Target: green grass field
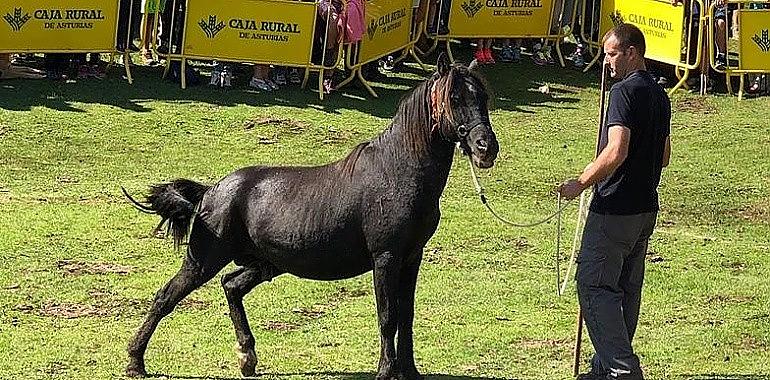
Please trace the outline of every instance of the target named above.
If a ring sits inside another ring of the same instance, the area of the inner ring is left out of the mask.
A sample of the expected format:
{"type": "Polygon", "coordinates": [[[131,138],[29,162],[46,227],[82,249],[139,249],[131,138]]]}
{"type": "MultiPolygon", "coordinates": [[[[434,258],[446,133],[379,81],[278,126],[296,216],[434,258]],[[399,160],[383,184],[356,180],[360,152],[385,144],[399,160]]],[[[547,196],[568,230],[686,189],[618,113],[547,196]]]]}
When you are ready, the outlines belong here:
{"type": "MultiPolygon", "coordinates": [[[[202,86],[183,90],[159,79],[160,70],[137,66],[133,87],[120,79],[116,68],[107,79],[75,82],[0,81],[0,315],[0,379],[102,379],[123,377],[128,339],[139,326],[155,292],[178,270],[183,253],[173,250],[172,242],[149,236],[158,219],[136,212],[122,197],[120,185],[139,195],[151,184],[181,177],[212,183],[237,168],[255,164],[321,164],[343,157],[356,143],[373,137],[386,127],[401,95],[425,77],[412,67],[374,86],[381,98],[369,99],[364,91],[351,86],[320,102],[316,93],[292,87],[262,95],[245,89],[248,74],[243,71],[230,91],[202,86]]],[[[673,157],[661,184],[662,211],[650,248],[641,322],[635,345],[649,379],[770,379],[770,162],[770,103],[767,98],[745,100],[724,96],[702,98],[682,92],[673,97],[673,157]]],[[[415,325],[415,351],[419,370],[433,380],[570,379],[577,305],[573,283],[563,297],[556,297],[554,264],[555,222],[528,229],[511,229],[494,220],[477,200],[465,160],[458,155],[442,203],[443,217],[437,233],[427,246],[418,284],[415,325]]],[[[483,68],[496,94],[492,118],[502,149],[495,167],[480,174],[490,200],[506,217],[524,222],[544,216],[555,208],[554,185],[578,173],[593,155],[599,97],[598,78],[568,69],[541,68],[527,62],[483,68]],[[541,84],[549,83],[551,95],[536,91],[541,84]]],[[[284,276],[256,288],[244,301],[257,341],[261,378],[373,379],[380,350],[370,274],[341,282],[315,282],[284,276]]],[[[160,326],[147,351],[147,371],[156,376],[185,379],[238,379],[240,375],[234,350],[234,334],[219,281],[213,281],[190,296],[160,326]]],[[[577,209],[572,204],[564,218],[561,270],[566,268],[577,209]]],[[[583,369],[592,351],[587,339],[583,345],[583,369]]]]}

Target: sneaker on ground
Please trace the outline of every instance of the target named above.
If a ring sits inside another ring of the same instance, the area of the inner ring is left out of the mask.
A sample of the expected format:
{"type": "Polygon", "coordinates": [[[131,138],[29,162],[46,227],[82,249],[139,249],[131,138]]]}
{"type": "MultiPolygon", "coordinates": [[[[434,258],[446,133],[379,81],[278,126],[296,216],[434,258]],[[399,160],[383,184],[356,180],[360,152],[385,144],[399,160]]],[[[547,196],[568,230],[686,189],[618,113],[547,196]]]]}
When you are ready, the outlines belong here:
{"type": "Polygon", "coordinates": [[[483,50],[485,58],[486,58],[486,63],[490,64],[494,64],[495,62],[495,60],[493,56],[491,48],[487,48],[483,50]]]}
{"type": "Polygon", "coordinates": [[[260,90],[263,91],[271,91],[271,87],[262,79],[260,78],[252,77],[252,78],[249,83],[249,87],[255,88],[260,90]]]}
{"type": "Polygon", "coordinates": [[[289,73],[289,82],[293,84],[300,84],[301,82],[301,78],[297,69],[292,69],[289,73]]]}

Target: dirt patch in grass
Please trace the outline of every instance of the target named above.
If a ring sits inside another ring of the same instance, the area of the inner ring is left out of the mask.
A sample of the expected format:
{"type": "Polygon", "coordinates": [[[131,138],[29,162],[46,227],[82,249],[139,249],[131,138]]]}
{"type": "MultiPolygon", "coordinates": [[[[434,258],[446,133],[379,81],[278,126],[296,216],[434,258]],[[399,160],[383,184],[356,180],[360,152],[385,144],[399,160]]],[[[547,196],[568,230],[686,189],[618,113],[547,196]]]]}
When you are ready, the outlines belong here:
{"type": "Polygon", "coordinates": [[[132,273],[136,271],[135,267],[122,265],[113,263],[99,262],[86,262],[74,260],[60,260],[56,262],[56,267],[66,275],[103,274],[114,273],[124,275],[132,273]]]}
{"type": "Polygon", "coordinates": [[[423,253],[423,260],[428,263],[439,265],[447,265],[451,266],[455,268],[459,268],[464,266],[462,260],[451,254],[447,252],[443,251],[441,247],[435,247],[437,248],[425,249],[423,253]]]}
{"type": "Polygon", "coordinates": [[[754,301],[755,297],[753,296],[737,295],[718,294],[707,296],[705,302],[709,305],[715,305],[736,304],[740,304],[754,301]]]}
{"type": "Polygon", "coordinates": [[[211,302],[192,298],[185,298],[178,304],[178,308],[183,309],[199,310],[203,310],[207,309],[211,306],[211,302]]]}
{"type": "Polygon", "coordinates": [[[326,309],[329,307],[325,305],[314,305],[310,307],[298,307],[291,310],[294,313],[306,318],[311,319],[316,319],[321,317],[326,314],[326,309]]]}
{"type": "MultiPolygon", "coordinates": [[[[47,317],[66,319],[73,319],[87,317],[121,317],[143,315],[149,308],[152,299],[143,300],[132,298],[125,298],[110,290],[97,288],[89,291],[90,301],[85,303],[69,302],[64,302],[56,300],[48,300],[38,306],[26,303],[17,305],[12,309],[27,314],[32,314],[47,317]]],[[[192,298],[188,298],[179,303],[177,309],[205,310],[211,306],[211,302],[192,298]]]]}
{"type": "Polygon", "coordinates": [[[767,350],[768,346],[767,342],[756,337],[751,335],[743,334],[739,343],[739,348],[747,350],[767,350]]]}
{"type": "Polygon", "coordinates": [[[299,325],[287,322],[278,321],[274,321],[270,320],[272,321],[267,321],[262,324],[263,329],[273,331],[293,331],[299,329],[299,325]]]}
{"type": "Polygon", "coordinates": [[[370,292],[365,289],[350,289],[343,287],[342,286],[339,290],[340,298],[346,298],[344,299],[354,298],[358,298],[366,296],[368,296],[370,292]]]}
{"type": "Polygon", "coordinates": [[[646,256],[646,260],[651,263],[656,263],[663,262],[664,258],[655,252],[647,252],[646,256]]]}
{"type": "Polygon", "coordinates": [[[770,223],[770,200],[767,200],[746,206],[733,212],[734,215],[745,220],[753,222],[766,223],[770,223]]]}
{"type": "Polygon", "coordinates": [[[685,112],[703,114],[708,114],[715,113],[716,109],[713,105],[709,104],[709,101],[704,97],[696,96],[698,97],[693,96],[691,97],[685,97],[674,100],[674,110],[680,112],[685,112]]]}
{"type": "Polygon", "coordinates": [[[243,124],[244,129],[249,130],[261,126],[266,126],[270,125],[278,127],[283,132],[288,132],[296,134],[300,134],[311,126],[309,123],[288,119],[269,117],[261,117],[256,119],[248,120],[243,124]]]}
{"type": "Polygon", "coordinates": [[[569,347],[573,344],[570,340],[566,339],[561,339],[557,340],[551,339],[524,339],[514,344],[514,347],[526,349],[532,349],[555,348],[564,348],[569,347]]]}

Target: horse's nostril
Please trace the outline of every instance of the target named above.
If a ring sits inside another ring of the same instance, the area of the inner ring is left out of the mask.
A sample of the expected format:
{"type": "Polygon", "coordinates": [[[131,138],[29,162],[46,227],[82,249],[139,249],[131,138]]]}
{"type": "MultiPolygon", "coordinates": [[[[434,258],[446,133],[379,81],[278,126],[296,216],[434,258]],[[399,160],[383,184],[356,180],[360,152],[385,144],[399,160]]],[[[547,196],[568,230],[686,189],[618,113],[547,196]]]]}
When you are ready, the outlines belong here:
{"type": "Polygon", "coordinates": [[[476,145],[478,149],[482,152],[486,152],[488,148],[487,143],[486,141],[480,139],[476,141],[476,145]]]}

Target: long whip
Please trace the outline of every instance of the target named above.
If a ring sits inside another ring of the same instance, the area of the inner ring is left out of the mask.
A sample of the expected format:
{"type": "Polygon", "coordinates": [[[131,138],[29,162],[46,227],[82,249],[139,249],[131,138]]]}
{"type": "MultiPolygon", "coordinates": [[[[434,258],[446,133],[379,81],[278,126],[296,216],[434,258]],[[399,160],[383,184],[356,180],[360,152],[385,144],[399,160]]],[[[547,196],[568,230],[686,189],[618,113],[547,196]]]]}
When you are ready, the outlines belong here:
{"type": "MultiPolygon", "coordinates": [[[[595,154],[595,158],[598,157],[601,138],[601,130],[605,121],[606,88],[607,66],[603,62],[601,70],[601,77],[599,117],[599,123],[598,127],[596,149],[595,154]]],[[[584,318],[582,309],[579,305],[578,310],[576,333],[576,341],[574,349],[573,374],[575,377],[579,374],[580,360],[580,356],[582,336],[583,322],[584,318]]]]}

